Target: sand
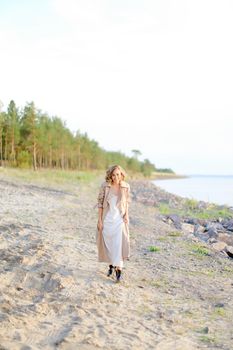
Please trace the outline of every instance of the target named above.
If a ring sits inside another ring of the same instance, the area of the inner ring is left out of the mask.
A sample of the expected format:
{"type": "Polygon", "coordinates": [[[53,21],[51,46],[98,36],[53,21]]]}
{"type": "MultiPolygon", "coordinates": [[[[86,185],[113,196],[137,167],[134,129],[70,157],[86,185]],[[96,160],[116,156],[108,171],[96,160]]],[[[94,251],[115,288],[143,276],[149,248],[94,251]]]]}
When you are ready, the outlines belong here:
{"type": "MultiPolygon", "coordinates": [[[[133,200],[130,207],[131,259],[125,265],[123,272],[123,280],[119,283],[115,283],[115,277],[107,277],[107,265],[98,263],[95,237],[97,209],[94,209],[100,181],[96,180],[90,183],[78,183],[68,188],[61,186],[44,186],[7,178],[3,175],[0,180],[0,196],[1,200],[0,223],[1,290],[0,299],[0,348],[9,350],[50,349],[72,350],[81,349],[149,349],[164,350],[233,349],[233,261],[222,254],[211,250],[209,255],[198,255],[193,250],[193,239],[188,231],[181,230],[178,234],[174,227],[159,219],[157,208],[133,200]],[[149,246],[158,246],[159,251],[151,252],[149,246]]],[[[137,191],[140,181],[134,183],[132,190],[137,191]]]]}

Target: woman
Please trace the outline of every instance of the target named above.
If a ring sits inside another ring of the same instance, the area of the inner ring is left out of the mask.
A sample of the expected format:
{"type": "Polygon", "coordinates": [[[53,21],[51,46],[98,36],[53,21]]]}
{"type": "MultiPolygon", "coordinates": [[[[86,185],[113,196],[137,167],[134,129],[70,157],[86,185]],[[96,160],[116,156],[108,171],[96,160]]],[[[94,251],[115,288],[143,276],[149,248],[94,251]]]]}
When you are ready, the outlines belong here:
{"type": "Polygon", "coordinates": [[[97,237],[98,257],[100,262],[107,262],[109,265],[108,276],[112,275],[114,268],[116,272],[116,280],[118,283],[121,279],[121,273],[123,265],[123,261],[129,258],[130,251],[129,240],[129,231],[128,227],[129,219],[128,213],[129,197],[130,188],[129,184],[124,181],[125,175],[123,168],[118,165],[113,165],[106,172],[105,182],[102,184],[98,198],[98,209],[99,207],[97,230],[97,237]]]}

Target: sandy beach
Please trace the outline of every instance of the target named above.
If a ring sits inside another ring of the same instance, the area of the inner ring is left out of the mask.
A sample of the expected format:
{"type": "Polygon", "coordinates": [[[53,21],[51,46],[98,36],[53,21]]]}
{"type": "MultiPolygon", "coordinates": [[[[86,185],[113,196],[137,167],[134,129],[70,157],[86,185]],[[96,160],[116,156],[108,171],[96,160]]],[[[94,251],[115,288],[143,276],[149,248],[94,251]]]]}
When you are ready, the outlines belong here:
{"type": "MultiPolygon", "coordinates": [[[[130,210],[131,258],[125,265],[122,283],[115,283],[115,278],[107,278],[107,266],[97,262],[97,253],[95,239],[97,212],[94,208],[101,180],[97,179],[87,183],[82,182],[67,186],[62,185],[50,186],[7,177],[1,173],[0,180],[0,196],[1,200],[0,223],[1,291],[0,298],[0,350],[46,350],[55,349],[66,350],[89,349],[125,349],[187,350],[210,349],[232,350],[233,344],[233,261],[224,254],[208,247],[209,254],[203,255],[194,251],[193,246],[198,240],[190,233],[190,227],[186,224],[178,231],[170,224],[160,219],[156,206],[142,203],[133,195],[130,210]],[[157,246],[157,252],[150,248],[157,246]]],[[[131,184],[132,194],[137,193],[141,181],[136,181],[131,184]]]]}

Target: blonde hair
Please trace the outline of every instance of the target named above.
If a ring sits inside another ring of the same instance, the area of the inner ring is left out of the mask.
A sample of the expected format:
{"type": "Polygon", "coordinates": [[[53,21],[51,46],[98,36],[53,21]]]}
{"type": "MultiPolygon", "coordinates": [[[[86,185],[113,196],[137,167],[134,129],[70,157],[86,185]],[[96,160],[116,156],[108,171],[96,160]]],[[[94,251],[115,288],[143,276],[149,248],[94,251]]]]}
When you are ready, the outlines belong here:
{"type": "Polygon", "coordinates": [[[107,169],[105,178],[106,182],[112,183],[112,178],[113,172],[118,168],[121,173],[121,180],[124,180],[126,176],[126,173],[124,169],[119,165],[115,165],[111,166],[107,169]]]}

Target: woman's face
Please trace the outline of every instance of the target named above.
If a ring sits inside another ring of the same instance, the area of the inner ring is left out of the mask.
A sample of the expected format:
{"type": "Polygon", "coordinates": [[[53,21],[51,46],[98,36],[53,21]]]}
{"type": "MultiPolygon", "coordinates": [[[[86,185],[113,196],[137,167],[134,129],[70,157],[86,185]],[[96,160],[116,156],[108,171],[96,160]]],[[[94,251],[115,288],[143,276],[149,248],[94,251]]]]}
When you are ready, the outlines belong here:
{"type": "Polygon", "coordinates": [[[117,168],[113,171],[112,176],[112,180],[114,184],[119,184],[119,181],[120,183],[122,177],[121,174],[120,170],[117,168]]]}

